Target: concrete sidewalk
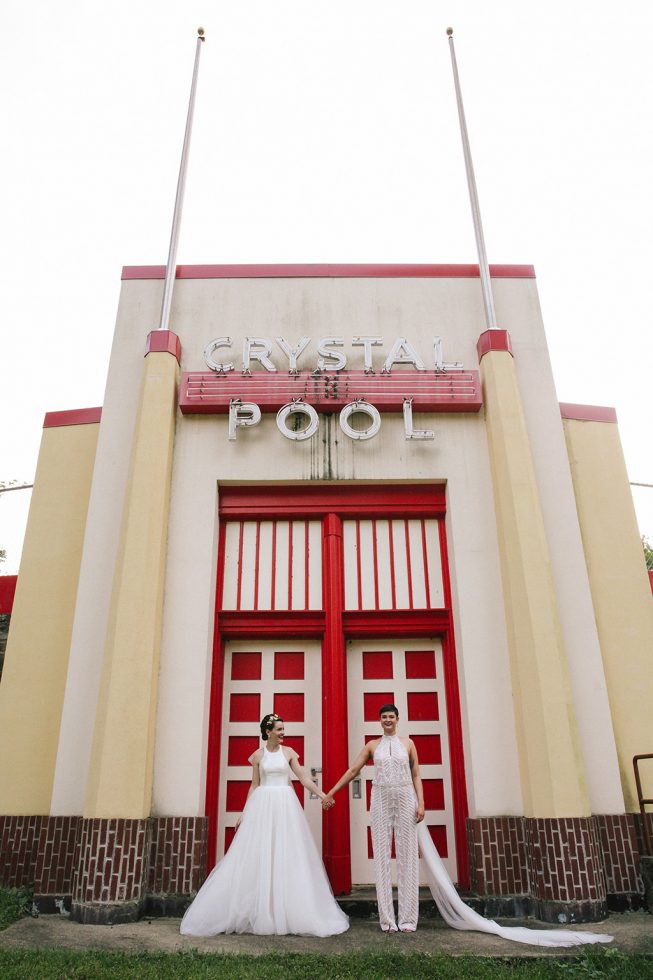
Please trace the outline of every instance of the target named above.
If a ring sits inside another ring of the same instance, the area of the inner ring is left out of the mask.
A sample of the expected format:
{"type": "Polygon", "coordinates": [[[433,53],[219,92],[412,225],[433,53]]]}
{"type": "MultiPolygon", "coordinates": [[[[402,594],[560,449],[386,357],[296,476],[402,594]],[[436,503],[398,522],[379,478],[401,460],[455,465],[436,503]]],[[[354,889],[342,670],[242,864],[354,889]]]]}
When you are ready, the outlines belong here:
{"type": "MultiPolygon", "coordinates": [[[[179,934],[179,919],[165,918],[144,919],[136,923],[111,926],[80,925],[63,916],[24,918],[0,934],[0,949],[53,948],[84,951],[90,949],[130,953],[149,952],[174,952],[193,949],[208,953],[243,953],[254,955],[277,952],[290,953],[347,953],[376,952],[389,949],[406,952],[434,953],[440,952],[452,955],[480,955],[492,957],[511,957],[576,956],[579,948],[546,948],[515,943],[484,934],[453,931],[440,920],[425,920],[414,934],[382,934],[376,921],[351,918],[350,931],[340,936],[324,939],[312,937],[281,936],[223,935],[207,939],[183,937],[179,934]]],[[[614,943],[601,949],[616,948],[623,952],[653,955],[653,916],[643,912],[611,916],[605,923],[577,926],[575,930],[608,933],[615,937],[614,943]]],[[[530,920],[502,920],[503,925],[524,925],[542,928],[530,920]]]]}

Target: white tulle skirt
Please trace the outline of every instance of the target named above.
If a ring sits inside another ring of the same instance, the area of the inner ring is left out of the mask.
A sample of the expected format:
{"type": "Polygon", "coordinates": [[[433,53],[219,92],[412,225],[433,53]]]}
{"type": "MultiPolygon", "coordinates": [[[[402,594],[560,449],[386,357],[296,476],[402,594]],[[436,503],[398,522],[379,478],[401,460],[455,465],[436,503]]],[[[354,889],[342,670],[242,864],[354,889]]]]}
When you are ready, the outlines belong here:
{"type": "Polygon", "coordinates": [[[182,935],[209,936],[221,933],[292,934],[326,937],[344,932],[350,927],[348,918],[336,903],[323,865],[294,790],[289,786],[259,787],[250,795],[240,826],[225,857],[214,868],[184,916],[180,929],[182,935]]]}

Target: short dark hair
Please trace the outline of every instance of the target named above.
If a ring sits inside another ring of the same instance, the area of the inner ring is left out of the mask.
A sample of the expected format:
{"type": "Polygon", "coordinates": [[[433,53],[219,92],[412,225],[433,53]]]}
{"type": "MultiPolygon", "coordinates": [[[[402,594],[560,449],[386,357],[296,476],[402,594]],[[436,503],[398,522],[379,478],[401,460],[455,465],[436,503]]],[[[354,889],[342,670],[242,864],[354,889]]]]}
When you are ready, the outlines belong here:
{"type": "Polygon", "coordinates": [[[261,736],[263,741],[268,741],[268,733],[274,729],[276,723],[284,721],[278,714],[270,713],[264,716],[260,723],[261,736]]]}
{"type": "Polygon", "coordinates": [[[386,712],[393,712],[399,718],[399,712],[397,707],[393,704],[388,703],[381,706],[379,710],[379,717],[386,712]]]}

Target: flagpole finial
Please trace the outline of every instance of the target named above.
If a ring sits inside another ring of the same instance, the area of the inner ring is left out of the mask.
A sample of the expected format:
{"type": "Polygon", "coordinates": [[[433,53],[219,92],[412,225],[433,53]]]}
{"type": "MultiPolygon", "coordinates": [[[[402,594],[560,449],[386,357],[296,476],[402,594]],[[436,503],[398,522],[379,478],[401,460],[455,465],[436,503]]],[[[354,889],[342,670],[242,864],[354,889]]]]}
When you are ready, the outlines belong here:
{"type": "Polygon", "coordinates": [[[203,41],[205,40],[205,31],[203,27],[198,27],[197,32],[199,38],[203,41]]]}
{"type": "Polygon", "coordinates": [[[446,30],[446,33],[448,37],[452,37],[453,35],[453,29],[452,27],[448,27],[446,30]]]}

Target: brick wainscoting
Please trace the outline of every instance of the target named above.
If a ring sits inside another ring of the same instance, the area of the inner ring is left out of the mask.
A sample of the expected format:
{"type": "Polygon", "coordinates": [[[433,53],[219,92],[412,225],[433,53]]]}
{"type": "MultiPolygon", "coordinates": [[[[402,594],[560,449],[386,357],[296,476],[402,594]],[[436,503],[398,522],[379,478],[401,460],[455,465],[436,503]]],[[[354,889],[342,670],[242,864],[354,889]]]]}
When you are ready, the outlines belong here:
{"type": "Polygon", "coordinates": [[[78,863],[79,851],[77,846],[82,820],[80,816],[48,816],[41,818],[41,826],[37,847],[34,877],[34,900],[41,912],[54,912],[61,908],[61,901],[68,909],[72,891],[73,873],[78,863]]]}
{"type": "Polygon", "coordinates": [[[188,906],[190,897],[196,894],[204,880],[207,869],[207,842],[208,820],[185,817],[161,817],[153,821],[150,845],[146,911],[155,914],[179,914],[188,906]]]}
{"type": "Polygon", "coordinates": [[[48,818],[38,816],[0,816],[0,885],[10,888],[23,888],[32,887],[35,879],[37,848],[43,821],[48,818]]]}
{"type": "Polygon", "coordinates": [[[487,817],[468,820],[468,840],[472,888],[483,900],[483,909],[488,915],[531,914],[547,922],[569,922],[596,921],[604,917],[608,909],[619,911],[643,906],[643,887],[640,875],[640,852],[636,818],[630,814],[584,818],[544,819],[517,817],[487,817]]]}
{"type": "Polygon", "coordinates": [[[134,920],[145,909],[155,912],[180,912],[186,907],[206,876],[206,864],[208,819],[204,817],[155,817],[143,820],[110,819],[85,819],[81,817],[0,816],[0,886],[33,888],[35,902],[40,912],[54,912],[62,908],[70,909],[72,919],[82,922],[107,924],[134,920]]]}
{"type": "Polygon", "coordinates": [[[138,919],[144,903],[148,854],[149,820],[141,819],[82,819],[81,824],[76,865],[73,875],[71,917],[76,921],[95,924],[126,922],[138,919]]]}

